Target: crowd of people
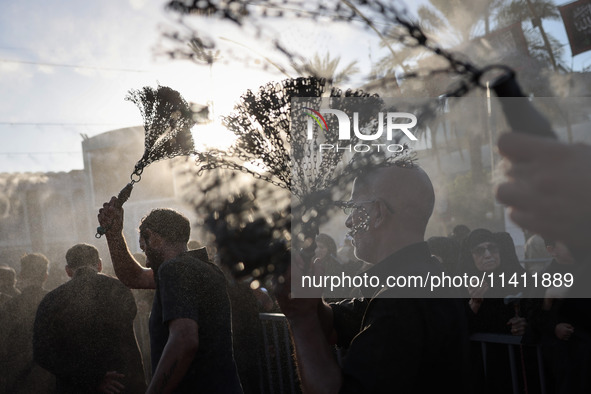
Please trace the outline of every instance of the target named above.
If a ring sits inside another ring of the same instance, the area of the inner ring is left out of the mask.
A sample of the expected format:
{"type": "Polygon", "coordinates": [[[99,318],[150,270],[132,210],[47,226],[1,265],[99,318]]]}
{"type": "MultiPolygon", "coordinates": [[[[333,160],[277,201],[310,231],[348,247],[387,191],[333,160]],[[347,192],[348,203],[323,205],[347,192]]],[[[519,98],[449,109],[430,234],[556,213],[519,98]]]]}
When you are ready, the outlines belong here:
{"type": "MultiPolygon", "coordinates": [[[[144,255],[132,255],[123,233],[123,210],[115,197],[104,204],[97,217],[105,233],[116,278],[102,274],[102,261],[95,246],[77,243],[65,252],[65,272],[70,279],[48,293],[44,288],[50,263],[40,252],[23,255],[18,274],[11,268],[0,266],[0,393],[195,393],[262,393],[260,369],[255,368],[262,346],[258,312],[272,310],[277,305],[288,321],[302,391],[309,393],[478,393],[541,392],[541,383],[549,393],[591,393],[588,371],[591,366],[591,330],[588,299],[571,297],[580,293],[588,276],[591,228],[591,180],[579,170],[591,168],[591,146],[565,144],[536,137],[511,134],[500,137],[499,150],[508,159],[507,180],[498,187],[497,198],[510,207],[512,220],[542,238],[552,262],[544,271],[551,274],[577,272],[582,276],[570,294],[523,288],[520,293],[483,282],[480,286],[461,288],[436,288],[429,299],[394,287],[361,288],[348,299],[293,298],[289,280],[276,283],[274,304],[269,295],[233,281],[209,257],[205,248],[189,248],[190,221],[180,213],[166,208],[153,209],[140,223],[138,240],[144,255]],[[491,343],[484,348],[469,338],[476,333],[502,334],[519,348],[516,379],[512,379],[506,344],[491,343]],[[135,337],[149,324],[149,347],[135,337]],[[346,350],[343,358],[335,358],[335,348],[346,350]]],[[[452,235],[424,239],[436,198],[429,176],[414,163],[368,169],[354,181],[345,224],[350,230],[341,250],[330,236],[320,233],[315,240],[314,259],[304,264],[294,264],[290,275],[298,275],[298,267],[305,267],[323,275],[364,273],[377,276],[423,276],[434,273],[503,274],[509,277],[524,274],[510,234],[457,226],[452,235]]],[[[305,254],[294,253],[292,259],[301,260],[305,254]]]]}
{"type": "MultiPolygon", "coordinates": [[[[210,262],[205,248],[188,250],[190,226],[188,220],[176,211],[158,208],[143,219],[140,242],[146,254],[128,255],[125,241],[109,234],[113,256],[154,267],[160,275],[152,277],[152,269],[136,266],[137,274],[119,274],[126,282],[102,273],[102,260],[96,247],[89,244],[77,244],[66,251],[64,271],[70,279],[49,292],[44,289],[50,264],[42,253],[25,254],[20,261],[20,273],[9,267],[1,267],[3,290],[0,308],[0,361],[0,393],[96,393],[197,392],[261,393],[260,362],[262,358],[262,335],[258,312],[273,310],[272,300],[268,295],[225,277],[220,268],[210,262]],[[169,271],[159,266],[170,260],[175,260],[169,271]],[[154,230],[170,234],[162,239],[154,230]],[[178,261],[170,256],[177,253],[178,261]]],[[[109,219],[109,225],[114,229],[115,222],[109,219]]],[[[119,270],[126,266],[114,265],[119,270]]]]}

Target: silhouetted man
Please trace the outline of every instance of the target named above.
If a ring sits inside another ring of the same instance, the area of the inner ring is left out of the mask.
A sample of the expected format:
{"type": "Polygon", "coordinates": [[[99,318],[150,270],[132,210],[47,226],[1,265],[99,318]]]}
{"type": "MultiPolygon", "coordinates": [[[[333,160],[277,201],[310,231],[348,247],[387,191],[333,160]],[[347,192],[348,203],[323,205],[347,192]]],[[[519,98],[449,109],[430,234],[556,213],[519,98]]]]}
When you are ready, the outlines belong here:
{"type": "Polygon", "coordinates": [[[33,361],[33,328],[36,311],[42,299],[47,293],[43,288],[47,275],[49,261],[43,254],[37,253],[23,255],[20,261],[20,271],[18,275],[18,287],[22,290],[21,294],[16,295],[5,303],[0,310],[0,358],[1,362],[0,367],[0,392],[11,393],[52,393],[55,389],[55,379],[49,372],[42,368],[33,361]]]}
{"type": "Polygon", "coordinates": [[[34,327],[34,357],[38,364],[50,371],[56,376],[58,393],[90,393],[94,392],[115,393],[144,393],[146,388],[141,357],[133,330],[133,321],[136,314],[136,305],[131,291],[116,279],[100,273],[102,266],[98,251],[94,246],[86,244],[78,244],[68,250],[66,256],[66,271],[71,280],[48,293],[43,299],[38,309],[34,327]]]}
{"type": "Polygon", "coordinates": [[[114,196],[109,203],[105,203],[98,216],[101,226],[107,229],[106,236],[116,274],[123,283],[132,288],[156,288],[150,323],[153,377],[147,393],[164,392],[187,393],[201,392],[208,393],[242,393],[233,355],[230,304],[226,290],[226,281],[220,269],[209,262],[205,248],[189,251],[187,247],[190,234],[190,224],[188,219],[174,210],[166,209],[155,209],[143,219],[140,225],[139,243],[146,256],[146,265],[152,269],[144,269],[130,253],[123,235],[123,210],[117,205],[117,200],[114,196]]]}
{"type": "MultiPolygon", "coordinates": [[[[330,306],[317,299],[291,299],[283,293],[279,303],[288,319],[296,350],[296,357],[304,391],[312,393],[403,393],[464,392],[467,328],[463,311],[458,300],[439,298],[450,294],[444,291],[432,293],[436,299],[413,299],[405,297],[427,295],[417,288],[405,293],[398,288],[385,286],[376,288],[361,288],[364,298],[345,301],[330,306]],[[330,346],[334,339],[340,346],[349,348],[341,370],[333,355],[330,346]]],[[[434,207],[434,194],[431,182],[422,169],[394,165],[372,169],[356,179],[348,207],[352,211],[346,220],[358,258],[373,265],[366,273],[370,276],[379,276],[384,284],[387,276],[426,276],[427,272],[440,273],[439,263],[432,257],[424,238],[425,229],[434,207]]]]}

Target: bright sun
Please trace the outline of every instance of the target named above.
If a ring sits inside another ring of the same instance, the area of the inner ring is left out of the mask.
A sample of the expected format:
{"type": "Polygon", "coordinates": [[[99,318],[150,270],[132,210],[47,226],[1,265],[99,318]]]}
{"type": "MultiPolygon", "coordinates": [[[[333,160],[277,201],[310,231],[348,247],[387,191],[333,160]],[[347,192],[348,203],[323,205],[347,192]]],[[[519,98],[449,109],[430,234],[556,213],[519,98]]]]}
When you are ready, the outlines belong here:
{"type": "Polygon", "coordinates": [[[231,146],[236,139],[236,135],[226,128],[221,125],[218,121],[214,121],[207,124],[194,126],[191,131],[192,133],[196,150],[201,151],[205,151],[209,149],[214,149],[225,150],[231,146]]]}

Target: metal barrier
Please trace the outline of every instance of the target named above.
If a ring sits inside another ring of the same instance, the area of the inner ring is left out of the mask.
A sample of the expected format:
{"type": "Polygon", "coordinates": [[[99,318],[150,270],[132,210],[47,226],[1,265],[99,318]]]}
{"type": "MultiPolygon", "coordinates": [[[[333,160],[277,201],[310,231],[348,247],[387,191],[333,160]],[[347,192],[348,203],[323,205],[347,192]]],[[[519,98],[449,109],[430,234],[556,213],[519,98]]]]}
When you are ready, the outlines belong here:
{"type": "Polygon", "coordinates": [[[541,394],[546,394],[546,384],[540,345],[524,345],[521,343],[522,337],[504,334],[484,333],[475,333],[469,338],[473,342],[478,342],[481,344],[482,358],[485,376],[487,372],[487,344],[502,344],[507,345],[508,356],[511,373],[512,389],[514,394],[520,393],[519,385],[518,364],[516,360],[516,350],[519,349],[521,361],[523,356],[522,352],[524,347],[531,348],[535,348],[536,353],[537,367],[541,394]]]}
{"type": "Polygon", "coordinates": [[[301,393],[300,387],[293,356],[293,350],[285,316],[279,313],[260,313],[259,316],[263,329],[263,341],[265,350],[262,362],[265,380],[263,384],[264,393],[268,393],[273,394],[277,393],[282,394],[286,393],[295,394],[301,393]]]}
{"type": "MultiPolygon", "coordinates": [[[[266,380],[264,384],[264,393],[274,394],[279,393],[301,393],[299,382],[293,357],[293,349],[287,326],[287,322],[284,315],[279,313],[260,313],[259,317],[262,324],[265,350],[262,362],[263,368],[263,375],[266,380]]],[[[503,344],[507,346],[508,356],[512,382],[513,393],[519,393],[519,376],[516,352],[520,352],[519,347],[535,348],[536,354],[537,366],[540,382],[541,394],[547,394],[540,345],[521,345],[521,337],[503,334],[483,333],[476,333],[469,338],[473,342],[479,342],[481,346],[483,363],[485,374],[487,369],[486,362],[487,344],[503,344]]],[[[337,351],[337,356],[341,355],[337,351]]]]}

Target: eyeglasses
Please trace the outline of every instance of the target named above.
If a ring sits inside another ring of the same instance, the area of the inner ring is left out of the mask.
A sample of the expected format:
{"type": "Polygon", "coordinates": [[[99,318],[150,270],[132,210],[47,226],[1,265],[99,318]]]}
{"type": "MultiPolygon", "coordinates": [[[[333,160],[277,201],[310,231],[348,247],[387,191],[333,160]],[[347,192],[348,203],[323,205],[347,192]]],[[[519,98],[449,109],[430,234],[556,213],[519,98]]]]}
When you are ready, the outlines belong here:
{"type": "Polygon", "coordinates": [[[362,209],[363,209],[362,205],[367,204],[374,203],[378,200],[367,200],[365,201],[360,201],[356,202],[352,201],[337,201],[336,200],[335,205],[341,208],[346,215],[350,215],[354,212],[361,208],[362,209]]]}
{"type": "Polygon", "coordinates": [[[365,211],[365,207],[364,209],[361,205],[374,203],[380,200],[384,205],[389,213],[394,213],[394,210],[389,207],[384,200],[378,199],[373,199],[371,200],[353,202],[355,201],[337,201],[333,203],[337,206],[340,207],[347,216],[350,215],[360,209],[365,211]]]}
{"type": "Polygon", "coordinates": [[[483,256],[485,254],[487,250],[491,253],[489,254],[494,254],[499,253],[499,249],[498,245],[494,244],[488,244],[486,245],[479,246],[471,250],[471,252],[475,255],[479,256],[483,256]]]}

